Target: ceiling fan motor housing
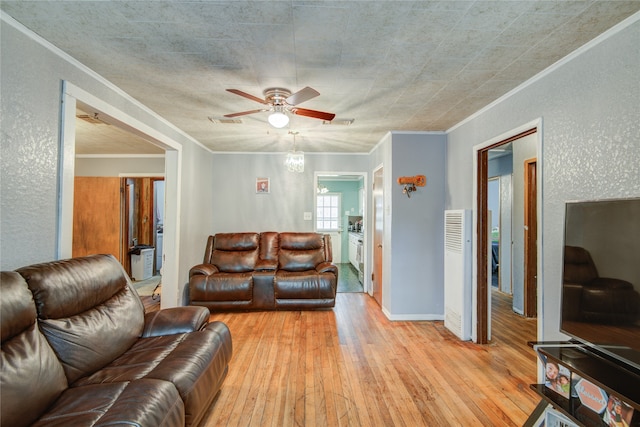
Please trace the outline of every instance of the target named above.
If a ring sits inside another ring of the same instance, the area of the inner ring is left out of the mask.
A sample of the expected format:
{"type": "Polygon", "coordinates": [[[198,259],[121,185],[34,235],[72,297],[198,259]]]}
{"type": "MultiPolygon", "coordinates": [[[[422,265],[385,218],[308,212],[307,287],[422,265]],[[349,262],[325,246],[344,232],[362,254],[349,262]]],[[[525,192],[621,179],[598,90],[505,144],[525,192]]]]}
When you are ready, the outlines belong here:
{"type": "Polygon", "coordinates": [[[267,102],[271,103],[275,106],[281,106],[286,105],[286,99],[291,96],[291,91],[281,88],[269,88],[265,89],[263,93],[267,102]]]}

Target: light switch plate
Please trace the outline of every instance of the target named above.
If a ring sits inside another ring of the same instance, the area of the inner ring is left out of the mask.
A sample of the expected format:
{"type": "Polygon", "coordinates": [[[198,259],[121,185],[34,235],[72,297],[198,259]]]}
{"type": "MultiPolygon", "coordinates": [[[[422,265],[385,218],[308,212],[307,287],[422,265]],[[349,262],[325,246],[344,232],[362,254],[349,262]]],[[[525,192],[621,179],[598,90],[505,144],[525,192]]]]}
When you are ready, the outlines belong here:
{"type": "Polygon", "coordinates": [[[312,220],[312,212],[304,212],[304,220],[312,220]]]}

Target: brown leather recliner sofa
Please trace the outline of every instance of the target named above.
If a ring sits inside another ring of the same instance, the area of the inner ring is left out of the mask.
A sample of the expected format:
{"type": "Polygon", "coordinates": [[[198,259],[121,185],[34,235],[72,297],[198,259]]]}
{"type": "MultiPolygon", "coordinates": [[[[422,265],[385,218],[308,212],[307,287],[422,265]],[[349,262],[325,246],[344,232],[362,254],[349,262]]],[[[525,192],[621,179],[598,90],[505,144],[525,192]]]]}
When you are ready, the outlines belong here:
{"type": "Polygon", "coordinates": [[[142,426],[195,426],[200,422],[212,403],[226,376],[232,352],[230,330],[221,322],[209,322],[209,311],[202,307],[175,307],[145,314],[143,304],[117,260],[109,255],[96,255],[34,265],[1,273],[0,309],[2,342],[0,388],[2,406],[0,426],[96,426],[119,425],[142,426]]]}
{"type": "Polygon", "coordinates": [[[633,285],[628,281],[614,278],[600,277],[595,264],[589,252],[585,248],[574,246],[565,246],[564,255],[563,284],[564,288],[563,311],[566,320],[573,320],[587,322],[603,322],[613,324],[631,324],[636,321],[640,312],[640,295],[634,289],[633,285]]]}
{"type": "Polygon", "coordinates": [[[190,304],[208,307],[211,311],[299,309],[329,308],[334,306],[337,287],[338,269],[332,262],[331,241],[329,235],[317,233],[272,232],[252,233],[219,233],[208,238],[203,263],[191,268],[189,282],[190,304]]]}

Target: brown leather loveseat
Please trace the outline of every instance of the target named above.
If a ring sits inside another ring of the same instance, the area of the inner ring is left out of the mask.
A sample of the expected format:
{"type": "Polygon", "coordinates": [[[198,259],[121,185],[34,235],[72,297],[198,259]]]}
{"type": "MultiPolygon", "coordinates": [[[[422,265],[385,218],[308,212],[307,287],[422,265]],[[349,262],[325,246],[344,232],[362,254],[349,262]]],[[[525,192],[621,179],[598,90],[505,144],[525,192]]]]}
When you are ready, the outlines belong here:
{"type": "Polygon", "coordinates": [[[202,307],[175,307],[145,314],[143,304],[117,260],[109,255],[97,255],[35,265],[1,273],[0,309],[2,342],[0,388],[2,406],[0,425],[16,427],[32,425],[41,426],[97,426],[118,425],[141,426],[195,426],[202,420],[225,379],[232,352],[231,336],[226,325],[220,322],[209,322],[209,311],[202,307]]]}
{"type": "Polygon", "coordinates": [[[317,233],[270,232],[252,233],[219,233],[208,238],[203,263],[191,268],[189,282],[190,304],[208,307],[211,311],[296,309],[329,308],[334,306],[338,279],[338,269],[332,262],[332,257],[330,236],[317,233]]]}

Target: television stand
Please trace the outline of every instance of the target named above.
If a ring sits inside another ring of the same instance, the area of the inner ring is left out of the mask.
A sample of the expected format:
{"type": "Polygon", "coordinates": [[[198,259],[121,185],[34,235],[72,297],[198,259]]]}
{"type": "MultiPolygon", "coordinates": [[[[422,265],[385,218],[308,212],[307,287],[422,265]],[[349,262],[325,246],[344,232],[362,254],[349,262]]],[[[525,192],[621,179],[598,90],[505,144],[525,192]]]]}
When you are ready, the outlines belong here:
{"type": "Polygon", "coordinates": [[[534,426],[543,406],[550,405],[580,426],[594,426],[625,425],[621,424],[610,424],[603,421],[609,417],[615,416],[614,407],[618,401],[625,402],[620,406],[622,414],[621,418],[627,422],[629,426],[640,426],[640,371],[590,347],[581,343],[571,342],[530,342],[529,344],[536,352],[542,363],[550,362],[567,368],[570,373],[570,391],[564,392],[548,384],[533,384],[529,386],[542,397],[541,403],[531,415],[525,426],[534,426]]]}

